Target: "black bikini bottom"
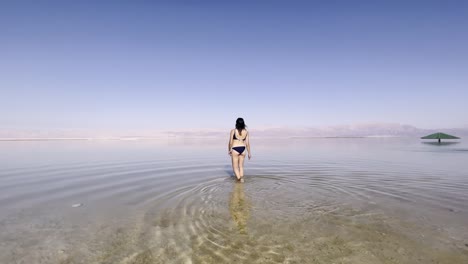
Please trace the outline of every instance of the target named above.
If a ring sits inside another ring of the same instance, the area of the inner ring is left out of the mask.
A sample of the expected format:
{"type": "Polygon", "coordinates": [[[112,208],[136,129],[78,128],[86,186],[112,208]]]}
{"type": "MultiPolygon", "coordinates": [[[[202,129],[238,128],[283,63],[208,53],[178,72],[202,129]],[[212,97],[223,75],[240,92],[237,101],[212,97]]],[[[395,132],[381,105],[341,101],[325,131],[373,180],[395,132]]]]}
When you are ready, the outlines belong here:
{"type": "Polygon", "coordinates": [[[233,147],[231,148],[240,154],[242,154],[245,150],[245,146],[240,146],[236,147],[233,147]]]}

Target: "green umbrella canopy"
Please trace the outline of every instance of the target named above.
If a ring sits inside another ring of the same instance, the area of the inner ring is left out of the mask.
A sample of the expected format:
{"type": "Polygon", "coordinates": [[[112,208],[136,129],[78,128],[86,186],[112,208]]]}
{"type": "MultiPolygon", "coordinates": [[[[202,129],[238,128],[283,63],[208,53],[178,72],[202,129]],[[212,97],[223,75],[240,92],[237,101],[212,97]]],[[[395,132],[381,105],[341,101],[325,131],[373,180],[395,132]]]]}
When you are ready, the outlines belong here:
{"type": "Polygon", "coordinates": [[[458,137],[439,132],[439,133],[430,134],[430,135],[420,138],[422,139],[459,139],[458,137]]]}

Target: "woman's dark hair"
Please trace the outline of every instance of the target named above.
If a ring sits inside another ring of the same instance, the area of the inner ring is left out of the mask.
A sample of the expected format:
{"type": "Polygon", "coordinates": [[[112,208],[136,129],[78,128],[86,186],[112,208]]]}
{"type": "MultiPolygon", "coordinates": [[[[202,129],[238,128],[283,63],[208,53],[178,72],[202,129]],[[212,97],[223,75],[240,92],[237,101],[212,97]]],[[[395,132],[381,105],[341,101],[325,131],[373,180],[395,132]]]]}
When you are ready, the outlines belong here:
{"type": "Polygon", "coordinates": [[[243,118],[239,118],[236,120],[236,124],[235,126],[238,131],[240,136],[242,136],[242,130],[246,128],[246,126],[244,122],[243,118]]]}

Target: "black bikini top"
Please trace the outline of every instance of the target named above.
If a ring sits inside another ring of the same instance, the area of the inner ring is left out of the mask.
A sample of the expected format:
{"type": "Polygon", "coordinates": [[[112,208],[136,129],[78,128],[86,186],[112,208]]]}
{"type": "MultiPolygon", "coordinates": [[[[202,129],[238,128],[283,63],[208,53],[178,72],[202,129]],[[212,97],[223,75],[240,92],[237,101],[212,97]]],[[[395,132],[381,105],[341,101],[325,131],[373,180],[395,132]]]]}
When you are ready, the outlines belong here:
{"type": "Polygon", "coordinates": [[[234,130],[233,138],[234,140],[238,140],[245,141],[246,138],[242,139],[238,139],[236,136],[236,132],[234,130]]]}

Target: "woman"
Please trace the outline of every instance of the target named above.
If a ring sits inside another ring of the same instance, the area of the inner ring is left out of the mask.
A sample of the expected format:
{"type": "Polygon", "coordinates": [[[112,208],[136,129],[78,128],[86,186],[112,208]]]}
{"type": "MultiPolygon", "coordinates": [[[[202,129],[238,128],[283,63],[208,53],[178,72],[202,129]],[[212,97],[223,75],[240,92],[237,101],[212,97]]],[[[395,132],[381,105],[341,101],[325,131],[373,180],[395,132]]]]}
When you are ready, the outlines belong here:
{"type": "Polygon", "coordinates": [[[230,133],[228,148],[228,152],[232,159],[232,166],[236,177],[239,182],[244,182],[243,176],[244,176],[243,166],[246,153],[247,149],[249,161],[251,159],[251,155],[249,139],[249,134],[246,128],[243,118],[238,118],[236,121],[235,129],[232,129],[230,133]]]}

